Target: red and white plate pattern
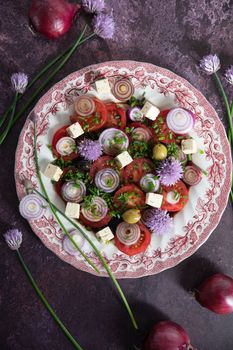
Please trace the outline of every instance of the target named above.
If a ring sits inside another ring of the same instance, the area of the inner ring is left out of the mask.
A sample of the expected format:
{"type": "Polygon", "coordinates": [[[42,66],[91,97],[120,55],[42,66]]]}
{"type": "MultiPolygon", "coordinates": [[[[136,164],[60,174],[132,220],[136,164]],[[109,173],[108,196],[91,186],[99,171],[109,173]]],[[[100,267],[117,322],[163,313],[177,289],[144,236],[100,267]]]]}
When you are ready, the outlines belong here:
{"type": "MultiPolygon", "coordinates": [[[[193,161],[208,173],[198,185],[191,188],[189,202],[182,211],[175,216],[174,233],[160,237],[152,236],[152,241],[146,252],[130,257],[122,253],[112,244],[105,246],[98,242],[92,233],[88,233],[105,257],[111,269],[117,278],[135,278],[155,274],[172,267],[191,255],[205,242],[219,222],[226,205],[230,188],[232,165],[229,146],[224,128],[215,111],[202,94],[198,91],[184,79],[165,69],[146,63],[127,61],[117,61],[104,63],[87,67],[71,74],[51,88],[39,101],[33,110],[38,119],[37,125],[38,141],[37,146],[41,168],[43,169],[47,163],[53,159],[47,145],[51,143],[52,136],[57,129],[68,122],[73,110],[73,101],[75,97],[87,93],[95,95],[94,82],[98,79],[106,77],[110,80],[120,76],[130,78],[135,87],[135,95],[140,97],[145,90],[147,98],[161,109],[166,109],[173,106],[180,106],[191,110],[197,115],[197,121],[192,135],[198,142],[200,149],[204,150],[205,154],[197,153],[193,161]]],[[[70,256],[62,248],[62,232],[48,208],[45,214],[40,220],[30,221],[30,225],[35,233],[47,247],[63,260],[81,270],[96,274],[94,270],[86,263],[80,255],[70,256]]],[[[33,152],[33,135],[32,124],[28,117],[21,132],[16,153],[15,171],[16,189],[20,200],[25,194],[22,184],[22,178],[31,179],[35,186],[39,188],[38,181],[35,171],[33,152]]],[[[55,192],[49,180],[43,177],[47,189],[52,200],[59,208],[64,209],[64,204],[55,192]]],[[[108,276],[89,244],[85,242],[84,249],[86,253],[100,269],[102,276],[108,276]]],[[[73,228],[64,220],[68,230],[73,228]]]]}

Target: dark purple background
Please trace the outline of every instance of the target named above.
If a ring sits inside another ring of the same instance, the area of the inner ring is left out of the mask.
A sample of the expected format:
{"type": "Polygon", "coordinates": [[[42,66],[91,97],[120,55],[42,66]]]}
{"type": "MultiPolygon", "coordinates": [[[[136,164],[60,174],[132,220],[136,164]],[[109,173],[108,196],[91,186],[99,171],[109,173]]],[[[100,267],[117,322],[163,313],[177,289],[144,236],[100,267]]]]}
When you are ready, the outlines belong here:
{"type": "MultiPolygon", "coordinates": [[[[79,271],[59,260],[54,254],[44,247],[18,212],[18,201],[15,190],[14,175],[14,157],[18,136],[27,115],[26,112],[0,150],[0,216],[2,233],[9,224],[21,229],[25,235],[21,251],[26,261],[42,290],[61,318],[85,350],[129,350],[140,345],[147,329],[156,321],[163,319],[170,319],[179,323],[188,331],[194,345],[200,350],[233,350],[233,316],[218,316],[200,307],[188,291],[196,286],[205,277],[214,272],[220,271],[233,276],[233,247],[232,208],[229,203],[224,213],[221,222],[209,239],[193,256],[174,268],[154,276],[120,282],[133,308],[141,330],[136,333],[132,328],[128,317],[109,279],[95,277],[79,271]]],[[[51,83],[50,86],[68,74],[87,65],[109,60],[128,59],[150,62],[170,69],[188,80],[206,96],[216,109],[222,120],[226,120],[212,80],[198,72],[196,65],[200,57],[211,52],[219,54],[222,61],[223,70],[233,61],[232,32],[232,1],[176,0],[161,1],[157,0],[138,1],[134,0],[109,0],[108,9],[113,7],[117,30],[113,42],[95,39],[83,45],[51,83]]],[[[1,238],[0,243],[0,350],[68,350],[72,347],[38,299],[27,279],[14,253],[10,251],[1,238]]],[[[0,114],[6,109],[13,97],[9,82],[11,73],[24,70],[31,78],[44,66],[45,62],[54,57],[72,43],[83,26],[83,19],[79,20],[68,35],[58,41],[51,41],[32,35],[27,26],[27,12],[30,0],[7,0],[0,3],[0,80],[1,85],[0,104],[0,114]]]]}

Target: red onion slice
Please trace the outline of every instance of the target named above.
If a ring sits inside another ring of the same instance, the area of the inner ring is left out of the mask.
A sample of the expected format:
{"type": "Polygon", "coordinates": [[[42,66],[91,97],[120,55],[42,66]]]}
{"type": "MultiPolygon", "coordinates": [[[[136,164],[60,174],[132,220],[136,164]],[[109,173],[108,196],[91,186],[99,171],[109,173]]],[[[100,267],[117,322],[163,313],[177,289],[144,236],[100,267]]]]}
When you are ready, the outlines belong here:
{"type": "Polygon", "coordinates": [[[129,144],[129,140],[126,134],[122,131],[118,129],[114,128],[110,128],[105,130],[101,133],[99,137],[99,141],[101,145],[103,150],[106,154],[114,156],[117,155],[128,148],[129,144]]]}
{"type": "MultiPolygon", "coordinates": [[[[65,235],[62,242],[63,249],[70,255],[74,256],[75,255],[80,254],[79,252],[72,242],[69,238],[69,237],[65,235]]],[[[85,242],[85,238],[82,236],[78,230],[74,230],[69,233],[79,248],[82,249],[83,246],[85,242]]]]}
{"type": "Polygon", "coordinates": [[[95,103],[91,97],[85,95],[83,96],[79,96],[75,101],[75,110],[78,115],[83,116],[88,116],[94,113],[94,112],[96,108],[95,103]]]}
{"type": "Polygon", "coordinates": [[[166,122],[169,129],[173,131],[174,133],[183,135],[188,133],[193,129],[195,121],[194,118],[193,114],[187,110],[182,108],[172,108],[168,113],[166,118],[166,122]]]}
{"type": "Polygon", "coordinates": [[[201,180],[202,178],[202,174],[201,170],[197,167],[193,165],[190,165],[185,167],[183,175],[183,181],[187,184],[191,186],[197,185],[201,180]]]}
{"type": "Polygon", "coordinates": [[[127,113],[128,113],[129,118],[133,121],[142,121],[144,118],[144,116],[142,112],[141,113],[141,108],[137,107],[132,108],[128,109],[127,113]]]}
{"type": "Polygon", "coordinates": [[[137,127],[139,128],[135,128],[132,132],[132,138],[135,140],[149,142],[151,139],[151,135],[149,131],[141,127],[137,127]]]}
{"type": "Polygon", "coordinates": [[[108,207],[106,201],[100,197],[96,196],[97,197],[93,197],[89,207],[86,207],[82,206],[81,211],[84,217],[88,220],[93,222],[97,222],[101,220],[106,216],[108,211],[108,207]]]}
{"type": "Polygon", "coordinates": [[[113,87],[112,89],[112,93],[115,97],[116,99],[124,102],[125,101],[126,101],[133,95],[134,91],[134,87],[130,80],[126,79],[122,79],[115,82],[113,87]]]}
{"type": "Polygon", "coordinates": [[[116,235],[120,242],[128,246],[135,244],[139,239],[140,237],[140,229],[139,225],[135,224],[129,224],[125,222],[121,222],[117,227],[116,231],[116,235]]]}
{"type": "Polygon", "coordinates": [[[119,185],[120,181],[118,173],[115,170],[111,168],[106,168],[97,172],[97,173],[95,176],[95,183],[97,187],[108,193],[110,193],[116,190],[116,189],[119,185]]]}
{"type": "Polygon", "coordinates": [[[146,175],[142,177],[140,181],[140,185],[143,191],[148,192],[154,192],[158,191],[159,187],[160,187],[160,183],[159,178],[158,180],[154,174],[146,174],[146,175]]]}
{"type": "Polygon", "coordinates": [[[25,219],[30,220],[37,220],[41,218],[44,214],[47,207],[46,203],[42,198],[35,194],[31,194],[27,195],[20,201],[19,208],[20,213],[25,219]]]}
{"type": "Polygon", "coordinates": [[[60,139],[58,141],[56,145],[56,149],[59,154],[63,156],[66,156],[71,154],[76,151],[77,147],[76,146],[75,140],[73,138],[66,136],[68,137],[63,137],[60,139]]]}
{"type": "Polygon", "coordinates": [[[77,182],[73,181],[69,181],[64,183],[61,190],[61,194],[64,200],[68,202],[73,202],[78,203],[82,202],[83,199],[86,193],[86,187],[84,183],[82,181],[78,180],[77,182]]]}

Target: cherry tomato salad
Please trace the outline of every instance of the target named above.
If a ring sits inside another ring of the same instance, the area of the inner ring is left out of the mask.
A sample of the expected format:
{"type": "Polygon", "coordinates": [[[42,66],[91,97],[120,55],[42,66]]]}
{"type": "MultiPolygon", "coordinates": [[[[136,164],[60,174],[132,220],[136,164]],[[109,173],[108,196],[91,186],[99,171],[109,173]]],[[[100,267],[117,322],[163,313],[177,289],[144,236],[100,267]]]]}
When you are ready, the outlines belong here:
{"type": "MultiPolygon", "coordinates": [[[[145,251],[150,243],[152,235],[172,234],[174,216],[177,212],[181,211],[188,201],[190,187],[198,184],[202,178],[202,170],[192,162],[192,155],[198,151],[196,142],[189,135],[195,124],[196,118],[192,111],[179,107],[161,111],[143,96],[139,99],[134,97],[134,88],[132,83],[129,79],[121,78],[112,87],[113,102],[105,102],[99,98],[88,94],[77,97],[74,104],[75,113],[70,116],[70,124],[63,126],[54,133],[51,148],[55,159],[52,165],[57,169],[61,170],[62,174],[57,181],[53,181],[56,190],[59,195],[73,210],[66,209],[66,214],[79,220],[86,228],[90,228],[104,244],[111,242],[122,252],[131,256],[145,251]]],[[[68,247],[67,251],[72,254],[72,247],[68,247]]]]}

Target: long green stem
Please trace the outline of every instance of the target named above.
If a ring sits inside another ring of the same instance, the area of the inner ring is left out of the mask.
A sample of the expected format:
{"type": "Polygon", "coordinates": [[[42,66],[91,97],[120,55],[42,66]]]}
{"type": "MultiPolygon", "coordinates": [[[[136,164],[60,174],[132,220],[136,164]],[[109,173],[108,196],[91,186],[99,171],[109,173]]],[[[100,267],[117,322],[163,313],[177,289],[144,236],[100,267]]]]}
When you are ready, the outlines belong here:
{"type": "MultiPolygon", "coordinates": [[[[38,81],[41,76],[45,74],[48,70],[69,52],[72,48],[74,44],[72,46],[67,49],[61,54],[59,55],[47,64],[33,79],[33,80],[28,84],[26,92],[27,91],[38,81]]],[[[6,119],[10,111],[11,111],[13,107],[11,104],[9,107],[2,116],[0,120],[0,127],[2,126],[6,119]]],[[[80,41],[78,45],[79,46],[85,42],[89,39],[90,39],[91,35],[88,36],[80,41]]],[[[19,94],[17,98],[17,102],[25,95],[23,94],[19,94]]]]}
{"type": "Polygon", "coordinates": [[[228,119],[230,134],[231,143],[233,146],[233,124],[232,120],[231,111],[227,96],[226,95],[224,88],[220,79],[217,73],[214,73],[213,75],[219,89],[224,101],[226,107],[228,119]]]}
{"type": "Polygon", "coordinates": [[[139,328],[138,327],[135,319],[133,315],[132,311],[122,290],[120,286],[112,272],[109,267],[106,261],[98,249],[95,245],[85,233],[80,225],[77,224],[67,216],[58,208],[51,202],[44,185],[42,178],[40,174],[40,171],[36,146],[37,142],[36,129],[36,125],[34,122],[34,154],[36,166],[37,173],[38,177],[44,196],[38,191],[35,188],[34,191],[42,197],[48,202],[53,213],[59,212],[62,216],[76,228],[85,238],[91,246],[95,252],[105,268],[109,276],[112,280],[121,297],[122,300],[126,308],[133,325],[137,330],[139,328]]]}
{"type": "Polygon", "coordinates": [[[9,131],[12,121],[14,117],[16,106],[17,102],[18,92],[16,92],[14,98],[12,105],[12,108],[11,115],[8,122],[7,126],[3,133],[1,134],[0,139],[0,144],[4,141],[9,131]]]}
{"type": "Polygon", "coordinates": [[[231,112],[231,117],[233,117],[233,101],[232,101],[230,110],[231,112]]]}
{"type": "Polygon", "coordinates": [[[41,291],[33,277],[30,271],[26,265],[22,256],[18,249],[16,252],[22,266],[26,274],[34,289],[44,305],[47,309],[55,321],[69,340],[73,345],[75,349],[79,350],[83,350],[83,348],[79,345],[65,326],[61,321],[47,300],[41,291]]]}
{"type": "Polygon", "coordinates": [[[74,240],[67,230],[58,216],[56,211],[53,207],[44,185],[41,177],[38,159],[37,151],[36,146],[37,142],[36,129],[36,125],[34,128],[34,153],[36,169],[38,178],[43,192],[49,205],[51,210],[56,218],[59,224],[63,231],[68,237],[75,247],[83,257],[94,270],[98,273],[99,273],[99,271],[97,267],[95,265],[86,255],[80,248],[76,242],[74,240]]]}

